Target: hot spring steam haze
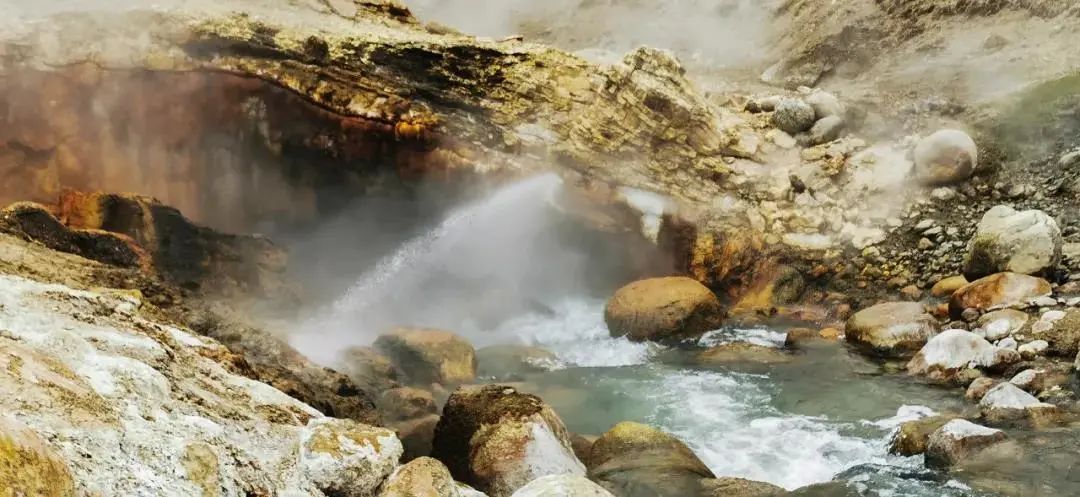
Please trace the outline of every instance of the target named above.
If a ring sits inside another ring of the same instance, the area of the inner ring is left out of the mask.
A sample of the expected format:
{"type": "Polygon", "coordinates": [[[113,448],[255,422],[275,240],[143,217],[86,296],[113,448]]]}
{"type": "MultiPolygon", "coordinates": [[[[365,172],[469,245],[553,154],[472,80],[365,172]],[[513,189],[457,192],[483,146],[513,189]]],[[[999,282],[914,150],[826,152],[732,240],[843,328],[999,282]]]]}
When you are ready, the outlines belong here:
{"type": "Polygon", "coordinates": [[[559,236],[560,213],[553,202],[562,182],[557,176],[548,173],[501,188],[482,199],[451,210],[441,222],[395,249],[358,277],[342,296],[305,322],[292,340],[296,347],[315,359],[331,364],[339,350],[354,345],[365,345],[396,325],[452,329],[479,344],[508,340],[483,332],[492,330],[505,320],[526,312],[547,312],[567,295],[587,295],[593,286],[586,279],[589,256],[603,258],[603,254],[585,254],[579,245],[569,244],[559,236]]]}

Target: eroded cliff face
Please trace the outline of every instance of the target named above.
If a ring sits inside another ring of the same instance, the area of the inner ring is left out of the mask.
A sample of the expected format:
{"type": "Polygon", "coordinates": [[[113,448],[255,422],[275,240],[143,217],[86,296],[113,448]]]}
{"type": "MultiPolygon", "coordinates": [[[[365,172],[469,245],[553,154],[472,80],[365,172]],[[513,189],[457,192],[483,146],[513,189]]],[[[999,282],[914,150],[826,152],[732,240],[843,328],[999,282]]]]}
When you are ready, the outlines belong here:
{"type": "MultiPolygon", "coordinates": [[[[51,203],[64,188],[130,190],[158,197],[204,225],[243,233],[271,225],[301,225],[334,212],[345,200],[386,188],[410,188],[420,179],[446,183],[447,196],[479,179],[495,182],[541,169],[556,170],[598,206],[628,207],[626,189],[666,196],[665,212],[615,217],[637,230],[648,216],[664,218],[655,233],[639,233],[668,251],[672,272],[688,273],[737,301],[778,303],[767,294],[792,267],[809,283],[833,278],[911,281],[902,263],[882,269],[849,261],[899,229],[896,219],[907,207],[928,201],[930,190],[907,184],[912,137],[897,138],[895,121],[868,120],[892,134],[878,145],[849,134],[866,117],[854,109],[840,117],[848,127],[816,145],[779,132],[770,112],[760,112],[758,85],[747,91],[701,92],[675,57],[665,51],[641,48],[616,63],[601,66],[571,54],[515,38],[499,40],[472,37],[418,19],[396,2],[243,1],[235,3],[187,2],[157,7],[123,2],[94,10],[73,1],[15,11],[0,31],[0,106],[7,118],[0,134],[3,192],[10,197],[51,203]]],[[[1073,19],[1072,8],[1059,2],[962,3],[937,6],[851,0],[828,12],[813,2],[785,2],[773,11],[772,23],[790,28],[770,43],[786,55],[764,78],[780,86],[849,79],[842,87],[859,103],[883,81],[893,81],[871,107],[897,110],[912,102],[903,95],[921,45],[944,62],[966,45],[934,46],[935,33],[954,33],[966,18],[987,37],[1004,18],[1017,18],[1010,30],[1073,19]],[[898,45],[883,61],[853,52],[865,37],[898,45]],[[853,28],[834,33],[827,20],[852,14],[853,28]]],[[[900,118],[909,131],[930,123],[956,124],[957,112],[977,113],[970,108],[930,105],[932,113],[900,118]]],[[[956,72],[935,73],[912,88],[929,88],[957,74],[978,75],[962,64],[956,72]]],[[[988,71],[999,66],[1015,49],[982,49],[988,71]]],[[[1059,74],[1045,64],[1028,81],[1051,80],[1059,74]]]]}

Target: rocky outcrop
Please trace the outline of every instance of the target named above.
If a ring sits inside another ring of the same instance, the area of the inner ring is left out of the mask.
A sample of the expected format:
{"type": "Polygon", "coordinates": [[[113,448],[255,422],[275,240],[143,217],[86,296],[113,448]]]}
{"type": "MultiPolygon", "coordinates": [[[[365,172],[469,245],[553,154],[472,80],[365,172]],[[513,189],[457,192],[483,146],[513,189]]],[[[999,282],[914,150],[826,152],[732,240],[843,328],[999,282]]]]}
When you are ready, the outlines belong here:
{"type": "Polygon", "coordinates": [[[693,452],[690,448],[672,435],[644,424],[629,422],[624,422],[616,425],[594,443],[587,462],[589,478],[602,485],[616,495],[632,495],[645,494],[661,497],[701,496],[704,484],[716,477],[693,452]]]}
{"type": "Polygon", "coordinates": [[[1037,321],[1030,326],[1030,337],[1046,341],[1048,345],[1046,353],[1066,357],[1076,357],[1080,350],[1080,309],[1068,309],[1060,312],[1056,319],[1046,319],[1050,313],[1045,314],[1037,321]]]}
{"type": "Polygon", "coordinates": [[[633,341],[674,341],[697,337],[720,326],[723,314],[719,300],[708,288],[693,279],[682,277],[669,277],[643,280],[632,283],[619,289],[607,303],[604,316],[610,333],[613,337],[625,336],[633,341]]]}
{"type": "Polygon", "coordinates": [[[878,355],[893,357],[909,357],[922,348],[937,331],[937,322],[919,303],[905,302],[894,302],[875,305],[855,313],[846,323],[845,337],[848,342],[865,351],[878,355]]]}
{"type": "MultiPolygon", "coordinates": [[[[289,492],[316,497],[333,490],[341,495],[364,495],[378,485],[378,475],[389,473],[402,451],[393,433],[349,420],[333,420],[273,387],[236,374],[232,354],[217,341],[155,319],[153,309],[132,292],[101,290],[87,291],[5,275],[0,276],[0,321],[5,322],[0,344],[0,391],[6,392],[5,412],[38,433],[49,433],[48,446],[70,471],[75,494],[132,495],[149,492],[164,496],[202,495],[206,492],[245,492],[267,495],[289,492]]],[[[40,489],[46,495],[55,489],[68,496],[62,468],[39,467],[51,486],[40,489]]],[[[23,451],[27,462],[46,464],[26,442],[18,442],[15,449],[0,449],[0,460],[11,450],[23,451]]],[[[4,428],[0,441],[12,435],[4,428]]]]}
{"type": "Polygon", "coordinates": [[[471,382],[476,379],[477,362],[475,349],[464,339],[448,331],[429,329],[401,328],[377,338],[373,346],[375,350],[389,358],[400,375],[410,384],[428,386],[435,384],[454,386],[471,382]]]}
{"type": "Polygon", "coordinates": [[[611,493],[595,483],[580,475],[551,475],[538,478],[529,483],[515,492],[511,497],[613,497],[611,493]]]}
{"type": "Polygon", "coordinates": [[[229,310],[218,307],[214,309],[194,312],[186,319],[192,329],[225,345],[232,352],[243,358],[252,378],[269,384],[317,409],[328,416],[352,419],[363,423],[377,425],[381,422],[372,397],[359,387],[347,376],[334,370],[315,364],[282,340],[264,330],[248,324],[229,310]]]}
{"type": "Polygon", "coordinates": [[[457,480],[469,484],[493,497],[507,497],[536,478],[551,475],[585,475],[585,468],[575,456],[566,429],[558,415],[538,397],[522,393],[510,387],[497,385],[479,387],[461,387],[451,395],[436,428],[432,456],[446,464],[457,480]]]}
{"type": "Polygon", "coordinates": [[[998,205],[987,211],[978,225],[976,233],[969,243],[964,262],[964,274],[971,280],[1001,272],[1009,272],[1031,275],[1043,275],[1052,273],[1062,258],[1062,234],[1055,220],[1044,212],[1037,210],[1018,211],[1007,205],[998,205]]]}
{"type": "Polygon", "coordinates": [[[982,368],[999,371],[1022,360],[1017,350],[997,347],[974,333],[965,330],[951,329],[935,335],[926,344],[907,364],[907,369],[910,374],[923,375],[939,380],[954,380],[967,368],[982,368]]]}
{"type": "Polygon", "coordinates": [[[146,263],[145,254],[132,240],[102,230],[72,229],[66,226],[42,205],[29,202],[18,202],[0,210],[0,231],[39,243],[53,250],[74,254],[106,264],[122,267],[140,267],[146,263]]]}
{"type": "Polygon", "coordinates": [[[925,460],[927,466],[937,468],[945,468],[954,465],[977,452],[1005,439],[1005,433],[1000,430],[984,427],[962,419],[955,419],[942,426],[930,436],[926,451],[925,460]]]}
{"type": "Polygon", "coordinates": [[[961,319],[963,312],[967,309],[983,312],[999,307],[1027,304],[1040,297],[1049,295],[1053,289],[1047,280],[1037,277],[1008,272],[995,274],[976,280],[956,291],[951,297],[949,303],[949,313],[955,319],[961,319]]]}
{"type": "Polygon", "coordinates": [[[968,134],[960,130],[947,129],[936,132],[924,138],[917,143],[914,150],[915,174],[920,182],[930,185],[939,185],[955,183],[970,178],[977,168],[978,164],[978,153],[976,144],[968,134]]]}

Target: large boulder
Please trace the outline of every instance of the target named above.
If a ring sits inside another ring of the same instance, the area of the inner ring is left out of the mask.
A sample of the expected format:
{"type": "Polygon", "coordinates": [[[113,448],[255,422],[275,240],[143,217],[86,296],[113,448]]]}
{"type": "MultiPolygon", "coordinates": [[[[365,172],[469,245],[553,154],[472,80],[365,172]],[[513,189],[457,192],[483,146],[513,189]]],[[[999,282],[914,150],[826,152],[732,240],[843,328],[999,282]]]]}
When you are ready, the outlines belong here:
{"type": "Polygon", "coordinates": [[[604,317],[610,333],[614,337],[626,336],[633,341],[663,341],[698,337],[706,332],[717,328],[721,325],[723,314],[719,300],[708,288],[695,280],[684,277],[665,277],[637,281],[620,288],[607,303],[604,317]]]}
{"type": "Polygon", "coordinates": [[[701,495],[704,489],[704,483],[716,477],[690,448],[672,435],[647,425],[631,422],[621,422],[601,436],[593,445],[587,464],[590,478],[599,483],[616,495],[645,495],[659,497],[680,497],[701,495]]]}
{"type": "Polygon", "coordinates": [[[923,347],[929,338],[937,332],[937,321],[924,308],[921,304],[913,302],[893,302],[875,305],[857,312],[847,320],[845,334],[846,340],[864,351],[878,355],[890,357],[909,357],[923,347]]]}
{"type": "Polygon", "coordinates": [[[300,451],[300,465],[311,480],[324,494],[345,497],[371,497],[397,465],[403,451],[402,445],[391,430],[359,424],[350,420],[319,418],[310,421],[303,435],[300,451]]]}
{"type": "Polygon", "coordinates": [[[963,419],[955,419],[947,423],[930,435],[925,456],[925,462],[927,466],[935,468],[947,468],[957,463],[981,450],[1005,439],[1005,433],[999,430],[982,426],[963,419]]]}
{"type": "Polygon", "coordinates": [[[513,388],[499,385],[489,385],[480,387],[461,387],[452,394],[445,407],[435,432],[432,455],[446,464],[456,479],[471,485],[493,497],[508,497],[531,481],[542,476],[567,474],[580,476],[585,474],[585,467],[574,455],[569,435],[558,415],[538,397],[520,392],[513,388]]]}
{"type": "Polygon", "coordinates": [[[1022,274],[1047,274],[1053,271],[1062,258],[1062,234],[1055,220],[1047,214],[1038,210],[1018,211],[1006,205],[998,205],[987,211],[978,225],[976,233],[970,241],[964,261],[964,273],[967,278],[974,279],[1000,272],[1012,272],[1022,274]]]}
{"type": "Polygon", "coordinates": [[[602,487],[582,476],[576,475],[563,474],[561,475],[551,475],[538,478],[513,493],[512,497],[615,497],[602,487]]]}
{"type": "Polygon", "coordinates": [[[379,490],[378,497],[469,497],[466,488],[455,481],[447,468],[440,462],[434,459],[426,457],[421,457],[399,467],[392,473],[379,490]]]}
{"type": "Polygon", "coordinates": [[[940,415],[926,417],[902,423],[894,434],[890,441],[889,451],[894,454],[905,456],[913,456],[925,453],[930,435],[947,423],[955,419],[956,416],[940,415]]]}
{"type": "Polygon", "coordinates": [[[950,329],[935,335],[926,344],[907,364],[907,369],[910,374],[923,375],[939,380],[954,380],[967,368],[983,368],[999,371],[1008,366],[1020,362],[1021,358],[1016,350],[996,347],[988,341],[972,332],[956,329],[950,329]]]}
{"type": "Polygon", "coordinates": [[[809,130],[818,118],[813,107],[802,100],[794,98],[785,98],[777,102],[774,109],[772,117],[772,124],[777,128],[791,135],[794,135],[809,130]]]}
{"type": "Polygon", "coordinates": [[[71,473],[64,461],[57,455],[29,428],[0,414],[0,488],[4,489],[0,495],[10,496],[57,497],[70,497],[75,495],[74,486],[71,473]]]}
{"type": "Polygon", "coordinates": [[[410,384],[427,386],[437,384],[450,386],[473,382],[476,378],[477,362],[475,350],[468,341],[450,332],[441,330],[412,328],[400,328],[377,338],[373,346],[376,351],[389,358],[405,380],[410,384]]]}
{"type": "Polygon", "coordinates": [[[982,312],[996,308],[1027,304],[1033,300],[1051,294],[1052,288],[1049,282],[1041,278],[1015,273],[1006,272],[992,275],[976,280],[953,293],[949,302],[949,314],[955,319],[960,319],[965,309],[973,309],[982,312]]]}
{"type": "Polygon", "coordinates": [[[918,180],[924,184],[931,185],[941,185],[954,183],[968,179],[972,176],[978,165],[978,156],[977,147],[973,139],[963,131],[951,129],[942,129],[924,138],[917,143],[914,151],[915,173],[918,180]]]}

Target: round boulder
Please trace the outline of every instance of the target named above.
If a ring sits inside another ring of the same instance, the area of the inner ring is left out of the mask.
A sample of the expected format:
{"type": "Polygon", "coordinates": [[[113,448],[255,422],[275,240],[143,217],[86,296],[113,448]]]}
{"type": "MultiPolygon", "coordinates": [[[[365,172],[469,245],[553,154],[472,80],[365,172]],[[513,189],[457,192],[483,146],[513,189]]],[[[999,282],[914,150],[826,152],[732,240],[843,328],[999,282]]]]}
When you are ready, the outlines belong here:
{"type": "Polygon", "coordinates": [[[915,172],[917,179],[924,184],[931,185],[941,185],[959,182],[970,178],[976,169],[978,161],[977,147],[973,139],[965,132],[953,129],[944,129],[936,132],[918,142],[914,150],[915,172]]]}
{"type": "Polygon", "coordinates": [[[435,432],[432,455],[446,464],[456,479],[471,485],[492,497],[507,497],[537,478],[550,475],[585,475],[585,466],[575,457],[568,432],[558,415],[538,397],[522,393],[511,387],[499,385],[488,385],[480,387],[461,387],[450,396],[435,432]]]}
{"type": "Polygon", "coordinates": [[[1050,283],[1042,278],[1014,273],[1005,272],[992,275],[976,280],[954,292],[949,301],[949,314],[954,319],[962,319],[965,310],[970,309],[982,312],[998,307],[1003,307],[1026,304],[1035,299],[1050,294],[1052,290],[1050,283]]]}
{"type": "Polygon", "coordinates": [[[976,326],[981,329],[985,338],[990,341],[997,341],[1011,336],[1021,330],[1029,322],[1029,316],[1025,313],[1021,311],[1013,309],[1004,309],[983,314],[976,322],[976,326]]]}
{"type": "Polygon", "coordinates": [[[610,492],[582,476],[578,475],[550,475],[538,478],[516,491],[511,497],[613,497],[610,492]]]}
{"type": "Polygon", "coordinates": [[[1031,275],[1051,273],[1061,260],[1063,243],[1062,234],[1054,218],[1039,210],[1018,211],[1009,206],[998,205],[986,212],[978,225],[976,233],[969,243],[964,262],[964,273],[970,280],[1000,272],[1012,272],[1031,275]]]}
{"type": "Polygon", "coordinates": [[[937,321],[924,308],[921,304],[913,302],[890,302],[876,305],[858,312],[848,319],[845,330],[846,340],[862,350],[877,355],[888,357],[910,357],[923,347],[929,338],[937,332],[937,321]]]}
{"type": "Polygon", "coordinates": [[[708,331],[718,328],[722,324],[723,313],[719,300],[708,288],[695,280],[684,277],[665,277],[637,281],[620,288],[607,303],[604,318],[612,337],[626,336],[633,341],[671,341],[688,338],[696,338],[708,331]]]}
{"type": "Polygon", "coordinates": [[[814,124],[817,118],[814,108],[802,100],[793,98],[787,98],[780,100],[776,105],[772,117],[772,124],[779,129],[793,135],[809,130],[814,124]]]}
{"type": "Polygon", "coordinates": [[[928,467],[939,468],[948,468],[975,453],[1006,438],[1005,434],[1000,430],[984,427],[963,419],[955,419],[947,423],[930,435],[925,456],[925,462],[928,467]]]}
{"type": "Polygon", "coordinates": [[[589,469],[589,477],[617,495],[647,495],[659,497],[680,497],[700,494],[706,481],[716,477],[705,464],[682,442],[670,434],[644,424],[623,421],[601,436],[593,445],[587,465],[589,469]]]}
{"type": "Polygon", "coordinates": [[[399,328],[386,335],[381,336],[374,342],[374,349],[388,358],[405,379],[411,384],[424,386],[436,383],[443,385],[455,385],[472,382],[476,379],[477,363],[475,350],[468,341],[450,332],[441,330],[412,328],[399,328]]]}

